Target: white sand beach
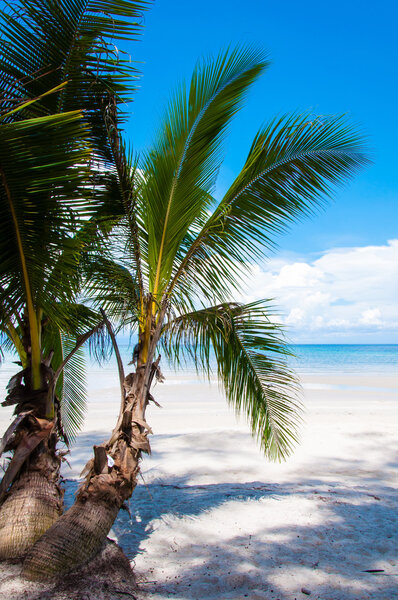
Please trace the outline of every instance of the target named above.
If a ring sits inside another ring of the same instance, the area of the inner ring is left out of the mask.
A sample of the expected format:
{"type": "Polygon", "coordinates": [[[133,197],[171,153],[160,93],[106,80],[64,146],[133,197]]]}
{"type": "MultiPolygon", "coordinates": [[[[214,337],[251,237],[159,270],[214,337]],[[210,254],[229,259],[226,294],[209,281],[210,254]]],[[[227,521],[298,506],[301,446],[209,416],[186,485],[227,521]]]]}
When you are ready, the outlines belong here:
{"type": "MultiPolygon", "coordinates": [[[[134,566],[139,585],[138,598],[148,600],[218,600],[241,599],[292,600],[310,597],[319,600],[392,600],[398,597],[398,501],[397,492],[398,458],[398,375],[303,375],[305,415],[301,443],[286,464],[271,464],[264,459],[243,420],[238,421],[226,404],[215,383],[199,382],[193,374],[179,375],[168,373],[165,384],[155,386],[155,396],[163,408],[151,407],[147,417],[155,432],[151,439],[153,454],[142,462],[142,481],[130,501],[131,517],[123,510],[112,531],[134,566]]],[[[85,427],[72,451],[71,468],[65,467],[67,502],[72,502],[80,469],[90,456],[92,445],[104,440],[112,427],[118,408],[119,392],[113,379],[107,387],[101,379],[92,394],[85,427]]],[[[30,597],[19,595],[19,584],[8,581],[0,585],[0,600],[30,597]]],[[[0,415],[3,431],[8,421],[3,409],[0,415]]]]}

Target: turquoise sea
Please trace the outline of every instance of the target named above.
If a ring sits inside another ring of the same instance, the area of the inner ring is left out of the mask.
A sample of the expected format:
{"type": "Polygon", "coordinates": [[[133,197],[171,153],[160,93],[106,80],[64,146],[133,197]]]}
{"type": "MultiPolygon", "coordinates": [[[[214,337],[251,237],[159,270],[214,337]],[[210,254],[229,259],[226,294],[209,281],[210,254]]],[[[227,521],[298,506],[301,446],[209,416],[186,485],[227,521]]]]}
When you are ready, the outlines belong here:
{"type": "MultiPolygon", "coordinates": [[[[337,374],[341,373],[348,374],[398,374],[398,344],[377,345],[335,344],[303,344],[290,346],[290,350],[295,356],[288,359],[290,366],[299,373],[325,374],[330,373],[337,374]]],[[[126,346],[121,346],[120,350],[124,360],[128,362],[131,358],[131,350],[126,346]]],[[[193,362],[188,362],[185,370],[191,372],[195,370],[193,362]]],[[[164,371],[173,370],[163,362],[164,371]]]]}
{"type": "MultiPolygon", "coordinates": [[[[291,350],[295,353],[295,358],[289,358],[289,364],[299,374],[337,374],[382,375],[398,375],[398,344],[380,345],[366,345],[308,344],[291,346],[291,350]]],[[[100,389],[104,386],[114,385],[118,387],[117,366],[113,355],[108,362],[100,366],[88,357],[87,365],[89,390],[100,389]]],[[[19,367],[14,364],[15,357],[7,353],[4,357],[0,369],[0,394],[4,395],[6,385],[12,375],[18,371],[19,367]]],[[[120,348],[126,372],[132,351],[128,346],[122,345],[120,348]]],[[[162,369],[168,378],[174,370],[162,360],[162,369]]],[[[188,363],[182,371],[192,373],[196,370],[193,363],[188,363]]]]}
{"type": "Polygon", "coordinates": [[[398,344],[379,345],[327,344],[317,345],[313,344],[292,346],[291,348],[297,358],[291,360],[292,367],[299,373],[368,374],[398,374],[398,344]]]}

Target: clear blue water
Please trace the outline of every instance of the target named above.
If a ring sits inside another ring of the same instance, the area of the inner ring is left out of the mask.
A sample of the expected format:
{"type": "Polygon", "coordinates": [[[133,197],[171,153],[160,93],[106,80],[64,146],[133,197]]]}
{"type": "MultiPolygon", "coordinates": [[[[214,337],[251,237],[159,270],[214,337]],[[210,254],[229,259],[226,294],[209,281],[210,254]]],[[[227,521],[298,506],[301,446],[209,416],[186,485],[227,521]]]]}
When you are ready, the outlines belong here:
{"type": "MultiPolygon", "coordinates": [[[[289,364],[297,373],[317,373],[374,374],[398,374],[398,345],[359,345],[349,344],[345,345],[331,344],[308,344],[304,345],[293,345],[289,347],[296,357],[287,359],[289,364]]],[[[126,346],[121,346],[121,353],[126,362],[131,359],[131,350],[126,346]]],[[[192,363],[187,363],[186,371],[194,371],[196,366],[192,363]]],[[[172,369],[163,362],[163,369],[167,371],[172,369]]]]}
{"type": "Polygon", "coordinates": [[[328,345],[314,345],[310,344],[292,346],[292,350],[295,354],[297,358],[290,361],[293,368],[300,373],[333,373],[388,374],[398,374],[398,345],[338,345],[334,344],[328,345]]]}
{"type": "MultiPolygon", "coordinates": [[[[398,345],[312,345],[298,345],[290,347],[296,357],[288,360],[291,367],[299,374],[372,374],[377,375],[398,374],[398,345]]],[[[111,360],[105,364],[100,366],[91,360],[87,360],[88,382],[88,387],[91,391],[102,388],[106,380],[107,385],[118,386],[117,368],[115,359],[112,355],[111,360]]],[[[0,391],[3,396],[5,387],[10,378],[19,368],[13,363],[14,357],[7,353],[0,367],[0,391]]],[[[127,364],[131,359],[131,349],[123,344],[120,348],[126,371],[128,368],[127,364]]],[[[162,369],[167,376],[173,369],[162,360],[162,369]]],[[[186,365],[184,372],[195,372],[195,365],[191,362],[186,365]]]]}

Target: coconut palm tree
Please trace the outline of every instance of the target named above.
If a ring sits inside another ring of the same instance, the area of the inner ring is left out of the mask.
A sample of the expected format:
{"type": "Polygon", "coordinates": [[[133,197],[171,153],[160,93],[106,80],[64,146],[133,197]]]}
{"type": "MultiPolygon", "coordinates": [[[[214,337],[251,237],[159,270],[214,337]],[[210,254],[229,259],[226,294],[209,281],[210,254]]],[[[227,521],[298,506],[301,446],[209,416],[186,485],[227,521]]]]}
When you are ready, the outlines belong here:
{"type": "Polygon", "coordinates": [[[124,116],[116,107],[130,99],[136,72],[130,59],[119,54],[114,42],[136,36],[141,28],[141,11],[148,3],[119,0],[21,0],[11,4],[5,3],[0,13],[0,217],[1,225],[0,258],[0,328],[2,345],[17,353],[22,371],[9,381],[6,405],[15,404],[16,418],[3,437],[1,450],[11,450],[12,457],[0,486],[0,558],[19,557],[62,512],[62,494],[58,485],[60,456],[55,447],[59,436],[68,442],[82,423],[84,402],[79,349],[88,336],[98,330],[100,317],[76,302],[80,284],[80,262],[89,242],[93,244],[93,233],[105,232],[109,226],[109,214],[98,173],[88,169],[89,161],[105,165],[114,160],[103,115],[118,114],[119,123],[124,116]]]}
{"type": "Polygon", "coordinates": [[[76,111],[61,114],[0,124],[0,202],[1,222],[0,327],[2,343],[7,349],[16,351],[22,370],[10,379],[5,405],[15,405],[15,419],[2,439],[1,450],[11,450],[13,454],[0,485],[0,500],[4,501],[0,514],[0,557],[14,556],[40,535],[62,512],[62,495],[58,485],[60,457],[55,450],[57,436],[63,432],[55,387],[59,379],[58,392],[65,401],[65,428],[74,433],[73,413],[81,415],[72,409],[79,389],[74,386],[63,386],[58,369],[64,359],[67,343],[83,333],[82,329],[93,320],[88,309],[70,306],[75,292],[76,244],[71,236],[80,221],[93,215],[90,203],[84,204],[82,196],[87,161],[90,155],[87,143],[87,132],[80,113],[76,111]]]}
{"type": "MultiPolygon", "coordinates": [[[[137,327],[140,338],[134,355],[135,370],[126,376],[118,355],[121,390],[120,414],[110,439],[94,449],[94,458],[86,465],[86,477],[80,488],[74,505],[45,533],[28,554],[24,564],[24,576],[40,580],[67,571],[88,560],[99,550],[118,512],[136,485],[141,454],[150,451],[148,435],[152,432],[145,415],[148,403],[154,400],[151,390],[153,380],[161,377],[159,347],[178,360],[190,354],[200,371],[209,372],[213,356],[230,405],[246,416],[266,455],[272,458],[284,459],[296,441],[300,411],[295,378],[284,362],[287,351],[280,328],[273,322],[267,301],[243,304],[230,301],[241,286],[249,265],[272,249],[275,235],[291,221],[308,212],[366,162],[359,135],[340,118],[318,118],[308,115],[283,116],[258,130],[242,169],[220,201],[214,197],[217,174],[222,161],[222,143],[231,119],[241,106],[247,90],[268,65],[262,53],[250,48],[227,51],[196,66],[189,86],[182,86],[172,98],[151,149],[144,154],[137,169],[132,158],[126,158],[124,146],[113,126],[115,169],[109,176],[116,178],[125,215],[116,228],[117,260],[112,263],[99,257],[90,281],[92,291],[109,315],[123,314],[124,323],[137,327]],[[119,246],[124,234],[124,251],[119,246]]],[[[112,326],[102,313],[112,336],[112,326]]]]}

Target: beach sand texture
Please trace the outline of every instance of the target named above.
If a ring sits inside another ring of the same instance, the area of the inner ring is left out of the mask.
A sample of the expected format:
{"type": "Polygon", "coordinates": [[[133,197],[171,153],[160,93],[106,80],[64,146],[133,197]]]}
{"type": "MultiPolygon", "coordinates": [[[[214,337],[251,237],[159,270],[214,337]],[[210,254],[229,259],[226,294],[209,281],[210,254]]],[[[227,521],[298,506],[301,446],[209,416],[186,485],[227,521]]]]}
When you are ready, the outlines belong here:
{"type": "MultiPolygon", "coordinates": [[[[139,587],[137,598],[150,600],[237,599],[293,600],[308,597],[321,600],[392,600],[398,597],[398,504],[397,493],[398,455],[398,375],[303,375],[305,414],[301,443],[292,457],[284,464],[271,464],[263,458],[243,419],[237,420],[232,410],[228,408],[216,383],[201,382],[192,374],[178,375],[168,372],[165,384],[155,386],[155,396],[163,408],[150,407],[147,418],[155,433],[151,440],[153,454],[142,462],[142,481],[130,501],[131,517],[123,510],[111,532],[134,565],[139,587]]],[[[65,466],[66,500],[72,502],[80,469],[90,456],[92,445],[104,440],[112,427],[117,413],[119,397],[116,377],[95,378],[85,427],[72,451],[71,469],[65,466]]],[[[23,594],[20,580],[3,577],[0,581],[0,600],[29,598],[23,594]]],[[[4,409],[0,415],[2,431],[8,423],[4,409]]]]}

